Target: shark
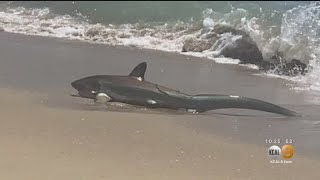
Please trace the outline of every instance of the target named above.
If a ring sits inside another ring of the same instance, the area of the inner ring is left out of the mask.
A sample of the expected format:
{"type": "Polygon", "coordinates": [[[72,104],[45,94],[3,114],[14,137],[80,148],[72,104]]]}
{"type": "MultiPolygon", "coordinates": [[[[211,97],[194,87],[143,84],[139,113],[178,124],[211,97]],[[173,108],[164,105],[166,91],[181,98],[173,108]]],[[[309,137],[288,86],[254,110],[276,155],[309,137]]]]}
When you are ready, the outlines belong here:
{"type": "Polygon", "coordinates": [[[286,116],[300,116],[299,114],[293,111],[277,105],[264,101],[252,98],[233,95],[209,94],[203,94],[191,95],[157,84],[146,81],[144,76],[147,68],[147,62],[142,62],[135,67],[129,75],[95,75],[82,78],[71,82],[71,86],[78,91],[78,94],[72,96],[92,99],[98,103],[118,102],[132,105],[143,106],[149,108],[161,108],[178,110],[180,109],[184,109],[188,112],[201,113],[212,110],[234,108],[255,110],[278,114],[286,116]]]}

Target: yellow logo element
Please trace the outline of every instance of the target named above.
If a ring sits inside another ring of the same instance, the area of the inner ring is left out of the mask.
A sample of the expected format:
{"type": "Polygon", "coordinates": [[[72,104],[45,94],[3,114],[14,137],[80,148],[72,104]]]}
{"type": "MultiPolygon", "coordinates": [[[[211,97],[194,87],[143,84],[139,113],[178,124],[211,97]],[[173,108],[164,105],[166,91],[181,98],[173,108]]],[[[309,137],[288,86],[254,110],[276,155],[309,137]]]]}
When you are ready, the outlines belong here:
{"type": "Polygon", "coordinates": [[[282,148],[282,157],[285,159],[289,159],[293,157],[294,153],[294,149],[292,145],[284,145],[282,148]]]}

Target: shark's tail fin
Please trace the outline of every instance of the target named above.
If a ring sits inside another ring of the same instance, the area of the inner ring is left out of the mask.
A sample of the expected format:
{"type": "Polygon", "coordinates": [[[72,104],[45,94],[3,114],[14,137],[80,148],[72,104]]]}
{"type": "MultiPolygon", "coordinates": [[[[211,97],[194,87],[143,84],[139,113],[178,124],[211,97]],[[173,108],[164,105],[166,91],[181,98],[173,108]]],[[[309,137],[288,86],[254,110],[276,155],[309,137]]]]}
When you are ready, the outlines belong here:
{"type": "Polygon", "coordinates": [[[196,95],[191,97],[193,106],[194,110],[195,108],[198,112],[202,112],[216,109],[233,108],[250,109],[257,110],[274,113],[289,116],[300,116],[299,114],[295,112],[285,108],[263,101],[251,98],[228,95],[196,95]]]}

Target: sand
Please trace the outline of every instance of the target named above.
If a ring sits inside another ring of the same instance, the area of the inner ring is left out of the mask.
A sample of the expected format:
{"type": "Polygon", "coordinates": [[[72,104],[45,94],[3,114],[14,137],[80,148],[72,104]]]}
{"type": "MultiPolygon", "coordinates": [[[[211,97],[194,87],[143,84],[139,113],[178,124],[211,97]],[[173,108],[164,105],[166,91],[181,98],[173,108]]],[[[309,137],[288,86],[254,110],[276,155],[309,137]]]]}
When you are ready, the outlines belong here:
{"type": "Polygon", "coordinates": [[[273,79],[252,75],[256,71],[237,66],[216,64],[208,60],[161,52],[124,47],[115,47],[40,37],[26,36],[1,32],[0,37],[0,111],[1,115],[0,138],[0,153],[2,157],[0,163],[0,179],[33,179],[64,179],[68,180],[91,179],[296,179],[319,179],[320,158],[317,154],[319,147],[317,126],[319,106],[310,102],[314,97],[305,93],[299,93],[289,90],[286,81],[279,79],[273,79]],[[146,80],[193,94],[198,93],[214,93],[233,94],[257,98],[278,104],[302,113],[303,118],[289,118],[262,112],[242,110],[226,110],[210,112],[202,115],[148,110],[117,110],[93,106],[90,101],[71,97],[72,89],[69,82],[84,76],[95,74],[129,74],[132,68],[141,61],[148,61],[146,80]],[[296,155],[291,159],[292,164],[271,164],[266,150],[271,144],[265,144],[265,138],[295,138],[296,155]]]}

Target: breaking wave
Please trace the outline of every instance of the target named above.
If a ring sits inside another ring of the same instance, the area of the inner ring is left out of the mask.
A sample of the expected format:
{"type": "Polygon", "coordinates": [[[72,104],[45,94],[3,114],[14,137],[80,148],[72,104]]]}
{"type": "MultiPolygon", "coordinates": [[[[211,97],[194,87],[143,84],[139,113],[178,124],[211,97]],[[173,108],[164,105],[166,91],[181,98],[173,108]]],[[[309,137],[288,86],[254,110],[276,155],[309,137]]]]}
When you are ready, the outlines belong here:
{"type": "Polygon", "coordinates": [[[230,11],[226,13],[219,13],[210,8],[204,9],[199,20],[191,18],[188,20],[179,20],[163,22],[112,23],[114,24],[100,23],[93,23],[88,17],[78,12],[72,15],[55,13],[48,7],[35,8],[35,7],[12,6],[8,3],[0,4],[0,28],[7,32],[18,33],[29,35],[46,36],[87,41],[93,43],[101,43],[113,45],[120,45],[182,53],[188,55],[208,58],[220,63],[225,63],[238,64],[241,60],[223,57],[220,52],[229,46],[234,46],[236,40],[243,37],[240,33],[236,35],[228,32],[223,33],[213,41],[210,33],[216,25],[226,25],[243,32],[247,33],[256,44],[262,55],[265,60],[271,59],[275,54],[280,53],[283,58],[288,60],[297,59],[307,64],[309,72],[305,75],[300,75],[293,77],[275,75],[274,72],[268,72],[267,75],[281,77],[296,82],[293,89],[300,90],[305,90],[320,91],[320,4],[317,2],[312,2],[308,4],[299,5],[283,12],[275,10],[264,10],[260,7],[255,15],[243,8],[236,8],[232,6],[230,11]],[[181,52],[188,45],[188,52],[181,52]]]}

